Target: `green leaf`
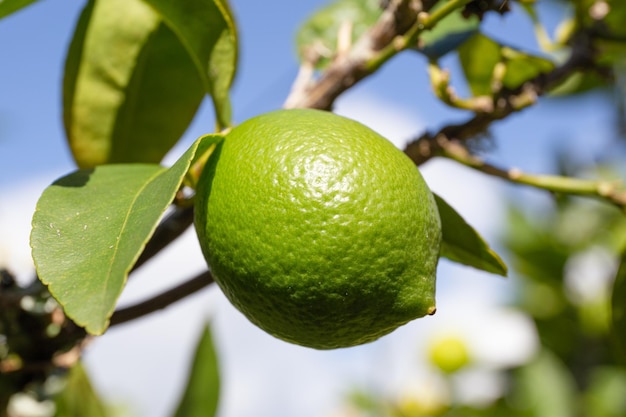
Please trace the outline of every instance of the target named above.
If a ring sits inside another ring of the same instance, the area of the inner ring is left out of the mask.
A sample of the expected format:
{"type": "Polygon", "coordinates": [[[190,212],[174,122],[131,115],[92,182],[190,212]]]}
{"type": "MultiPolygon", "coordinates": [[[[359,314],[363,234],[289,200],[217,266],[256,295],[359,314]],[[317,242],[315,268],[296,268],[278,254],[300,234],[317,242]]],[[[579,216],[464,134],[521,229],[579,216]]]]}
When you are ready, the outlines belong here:
{"type": "Polygon", "coordinates": [[[605,0],[609,8],[609,11],[606,15],[603,20],[607,26],[610,31],[617,37],[626,36],[626,27],[623,22],[626,22],[626,3],[622,0],[605,0]]]}
{"type": "Polygon", "coordinates": [[[296,41],[299,57],[302,62],[312,49],[322,57],[316,64],[316,68],[321,69],[327,66],[337,51],[338,35],[342,27],[350,27],[350,41],[353,43],[378,20],[382,13],[378,0],[337,0],[313,14],[300,28],[296,36],[296,41]]]}
{"type": "MultiPolygon", "coordinates": [[[[443,19],[431,30],[421,34],[417,50],[433,60],[443,56],[462,45],[478,31],[480,25],[480,21],[477,16],[473,15],[466,19],[462,14],[462,10],[458,9],[443,19]]],[[[439,2],[433,9],[433,11],[442,6],[445,2],[439,2]]]]}
{"type": "Polygon", "coordinates": [[[68,374],[63,391],[55,398],[56,408],[55,417],[75,417],[79,416],[98,417],[107,417],[106,407],[105,406],[93,388],[89,378],[80,362],[71,368],[68,374]]]}
{"type": "Polygon", "coordinates": [[[79,170],[56,181],[44,191],[38,202],[32,223],[31,241],[32,253],[40,280],[49,287],[51,293],[63,307],[68,316],[92,334],[102,334],[106,329],[117,300],[126,282],[128,274],[154,230],[159,220],[179,188],[201,141],[206,140],[215,141],[217,136],[213,135],[199,139],[171,168],[167,169],[155,164],[128,164],[106,165],[87,170],[79,170]]]}
{"type": "Polygon", "coordinates": [[[174,417],[210,417],[215,416],[218,405],[220,389],[220,378],[218,364],[218,360],[210,329],[206,326],[197,345],[192,365],[191,364],[187,385],[174,417]]]}
{"type": "Polygon", "coordinates": [[[550,97],[565,97],[590,91],[594,89],[608,86],[609,82],[597,74],[588,72],[578,71],[573,73],[562,82],[558,84],[549,91],[550,97]]]}
{"type": "Polygon", "coordinates": [[[488,272],[504,276],[507,274],[507,268],[505,264],[498,255],[494,252],[477,232],[444,200],[437,195],[434,194],[442,224],[442,241],[441,256],[445,257],[452,261],[456,262],[488,272]]]}
{"type": "Polygon", "coordinates": [[[477,33],[458,48],[459,58],[470,89],[475,96],[492,95],[494,83],[494,72],[496,65],[500,63],[504,65],[504,71],[499,80],[505,88],[516,89],[526,82],[543,73],[547,73],[554,69],[554,63],[545,58],[531,55],[508,46],[504,46],[485,35],[481,33],[477,33]]]}
{"type": "Polygon", "coordinates": [[[506,67],[506,71],[503,80],[503,85],[508,88],[513,89],[518,88],[527,81],[532,79],[543,73],[547,73],[553,70],[555,66],[553,62],[541,57],[531,55],[514,49],[509,47],[502,47],[502,55],[505,61],[506,67]]]}
{"type": "Polygon", "coordinates": [[[0,3],[0,19],[5,17],[33,3],[38,0],[2,0],[0,3]]]}
{"type": "Polygon", "coordinates": [[[458,48],[459,59],[463,70],[473,96],[492,95],[492,90],[493,74],[495,66],[502,60],[500,45],[488,37],[478,32],[458,48]]]}
{"type": "Polygon", "coordinates": [[[238,49],[236,28],[232,13],[226,0],[192,0],[182,1],[160,0],[144,0],[153,7],[185,46],[199,73],[205,90],[212,97],[219,129],[231,126],[231,115],[229,90],[234,78],[236,70],[238,49]]]}
{"type": "Polygon", "coordinates": [[[626,415],[626,396],[623,395],[626,391],[626,371],[622,368],[610,366],[596,366],[591,370],[591,374],[589,378],[588,387],[584,395],[586,415],[590,416],[607,417],[622,417],[626,415]]]}
{"type": "Polygon", "coordinates": [[[614,343],[621,363],[626,365],[626,253],[623,253],[620,266],[618,270],[614,284],[612,296],[612,330],[611,335],[614,343]]]}
{"type": "Polygon", "coordinates": [[[532,362],[515,372],[513,400],[519,407],[529,411],[527,415],[535,417],[570,417],[576,415],[576,406],[577,394],[575,383],[567,367],[551,352],[544,349],[532,362]]]}
{"type": "Polygon", "coordinates": [[[67,56],[64,79],[64,123],[71,150],[79,167],[87,168],[106,163],[133,162],[158,163],[179,139],[192,120],[204,95],[203,86],[194,64],[181,42],[150,7],[140,0],[90,0],[80,16],[67,56]]]}

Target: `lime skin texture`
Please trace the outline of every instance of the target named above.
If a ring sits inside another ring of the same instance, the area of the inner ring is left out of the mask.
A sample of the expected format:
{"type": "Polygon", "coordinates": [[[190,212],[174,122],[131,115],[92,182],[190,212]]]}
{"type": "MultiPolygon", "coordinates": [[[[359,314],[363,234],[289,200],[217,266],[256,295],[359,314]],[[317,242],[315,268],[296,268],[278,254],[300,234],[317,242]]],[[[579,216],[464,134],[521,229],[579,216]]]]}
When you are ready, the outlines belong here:
{"type": "Polygon", "coordinates": [[[288,342],[318,349],[330,349],[353,346],[373,341],[410,321],[435,312],[435,278],[441,240],[441,225],[434,198],[414,163],[390,142],[364,125],[329,112],[307,109],[273,111],[250,119],[229,132],[210,157],[200,177],[195,196],[195,227],[204,255],[217,283],[231,303],[253,323],[272,335],[288,342]]]}

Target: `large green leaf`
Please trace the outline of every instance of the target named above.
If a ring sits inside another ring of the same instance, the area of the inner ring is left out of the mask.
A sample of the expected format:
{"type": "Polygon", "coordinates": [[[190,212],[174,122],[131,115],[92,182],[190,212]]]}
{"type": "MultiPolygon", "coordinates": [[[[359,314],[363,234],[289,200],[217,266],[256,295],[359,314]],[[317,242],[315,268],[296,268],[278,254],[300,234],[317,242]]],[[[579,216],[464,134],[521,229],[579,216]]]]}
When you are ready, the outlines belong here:
{"type": "Polygon", "coordinates": [[[504,276],[507,274],[507,268],[505,264],[498,255],[494,252],[477,232],[444,200],[436,194],[435,198],[439,212],[442,224],[442,239],[441,256],[453,261],[482,270],[504,276]]]}
{"type": "Polygon", "coordinates": [[[229,90],[235,75],[237,64],[237,33],[232,13],[226,0],[190,0],[182,1],[160,0],[144,0],[153,7],[186,47],[201,77],[206,92],[210,94],[214,103],[218,127],[223,128],[231,125],[231,114],[229,94],[229,90]]]}
{"type": "Polygon", "coordinates": [[[9,15],[33,3],[38,0],[2,0],[0,3],[0,19],[9,15]]]}
{"type": "Polygon", "coordinates": [[[69,317],[92,334],[100,334],[105,331],[117,300],[126,282],[128,273],[140,254],[162,215],[173,199],[183,180],[200,142],[206,140],[215,141],[221,139],[216,134],[199,139],[170,169],[154,164],[116,164],[100,166],[89,170],[79,170],[56,181],[44,191],[37,204],[31,235],[32,252],[39,277],[62,306],[69,317]]]}
{"type": "Polygon", "coordinates": [[[348,27],[350,31],[350,41],[354,42],[375,23],[382,13],[378,0],[337,0],[313,14],[300,28],[296,37],[299,58],[303,61],[305,56],[309,55],[309,50],[313,49],[320,55],[320,59],[316,63],[316,67],[321,69],[328,65],[331,58],[337,53],[338,36],[342,27],[348,27]]]}
{"type": "Polygon", "coordinates": [[[186,387],[174,417],[211,417],[215,416],[218,406],[220,389],[220,378],[218,364],[218,359],[210,330],[208,326],[203,330],[202,335],[197,345],[193,361],[189,370],[189,375],[186,387]]]}
{"type": "Polygon", "coordinates": [[[626,252],[622,257],[621,263],[617,273],[613,289],[612,298],[612,330],[611,334],[621,363],[626,365],[626,252]]]}
{"type": "Polygon", "coordinates": [[[81,363],[79,362],[71,368],[68,374],[63,391],[55,398],[56,410],[54,417],[76,417],[80,416],[91,417],[107,417],[108,414],[105,406],[94,389],[81,363]]]}
{"type": "Polygon", "coordinates": [[[90,0],[86,6],[78,22],[66,61],[64,81],[64,120],[67,137],[78,167],[87,168],[106,163],[133,162],[158,163],[179,139],[190,123],[204,95],[202,83],[192,60],[183,45],[152,9],[140,0],[90,0]]]}

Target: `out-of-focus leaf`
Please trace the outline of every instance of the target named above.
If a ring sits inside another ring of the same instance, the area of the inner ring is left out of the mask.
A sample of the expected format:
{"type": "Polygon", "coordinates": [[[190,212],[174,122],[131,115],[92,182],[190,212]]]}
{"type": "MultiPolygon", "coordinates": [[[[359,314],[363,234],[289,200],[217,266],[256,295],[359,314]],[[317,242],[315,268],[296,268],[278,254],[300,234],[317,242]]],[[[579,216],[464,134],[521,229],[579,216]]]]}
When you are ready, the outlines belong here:
{"type": "Polygon", "coordinates": [[[296,41],[299,57],[302,62],[310,49],[314,49],[321,58],[316,64],[316,68],[323,69],[328,64],[337,51],[338,35],[342,26],[349,25],[350,33],[350,39],[353,43],[370,27],[375,23],[382,13],[378,0],[337,0],[319,10],[308,19],[300,28],[296,36],[296,41]]]}
{"type": "Polygon", "coordinates": [[[495,67],[499,62],[504,65],[504,74],[501,81],[504,86],[510,89],[518,88],[524,83],[534,78],[540,74],[549,72],[554,68],[554,64],[548,59],[528,54],[510,47],[503,46],[482,33],[477,33],[458,48],[459,57],[463,70],[471,91],[476,96],[493,94],[494,72],[495,67]]]}
{"type": "Polygon", "coordinates": [[[601,77],[594,73],[586,72],[575,72],[560,83],[549,91],[550,97],[565,97],[571,95],[583,93],[596,88],[606,87],[608,84],[607,80],[602,79],[601,77]]]}
{"type": "Polygon", "coordinates": [[[215,110],[218,128],[222,129],[231,125],[231,112],[229,90],[236,73],[238,48],[236,27],[232,13],[226,0],[190,0],[182,1],[160,0],[143,0],[154,8],[187,49],[201,77],[205,91],[211,95],[215,110]]]}
{"type": "MultiPolygon", "coordinates": [[[[102,334],[106,329],[117,300],[126,282],[128,274],[154,230],[159,220],[179,188],[193,158],[201,138],[169,169],[153,164],[114,164],[101,166],[90,170],[79,170],[60,179],[47,188],[39,199],[32,223],[31,241],[32,253],[39,277],[63,307],[66,315],[92,334],[102,334]]],[[[207,140],[215,140],[215,136],[209,136],[207,140]]]]}
{"type": "Polygon", "coordinates": [[[576,408],[577,393],[575,383],[566,366],[551,352],[544,349],[534,361],[515,372],[514,401],[520,407],[528,411],[528,416],[537,417],[570,417],[576,414],[576,408]]]}
{"type": "Polygon", "coordinates": [[[55,417],[76,417],[80,416],[89,417],[107,417],[108,414],[105,406],[93,388],[88,376],[83,368],[82,364],[78,363],[72,367],[67,376],[65,388],[55,399],[56,407],[55,417]]]}
{"type": "Polygon", "coordinates": [[[189,372],[189,376],[185,390],[174,417],[211,417],[215,416],[218,406],[220,390],[220,380],[218,359],[210,329],[207,325],[203,331],[202,335],[197,345],[194,357],[189,372]]]}
{"type": "MultiPolygon", "coordinates": [[[[467,18],[462,15],[462,11],[459,9],[447,16],[442,20],[430,31],[426,31],[421,34],[417,50],[430,58],[436,59],[443,56],[462,45],[469,39],[478,32],[480,22],[477,16],[473,15],[467,18]]],[[[445,2],[439,2],[433,10],[442,6],[445,2]]]]}
{"type": "Polygon", "coordinates": [[[480,33],[476,33],[458,48],[460,62],[471,91],[474,96],[491,95],[493,78],[494,67],[500,62],[502,58],[500,45],[488,37],[480,33]]]}
{"type": "Polygon", "coordinates": [[[106,163],[133,162],[158,163],[179,139],[190,123],[205,93],[196,68],[184,46],[153,10],[141,0],[90,0],[86,6],[78,22],[66,61],[64,81],[64,119],[66,132],[73,155],[79,167],[87,168],[106,163]]]}
{"type": "Polygon", "coordinates": [[[441,256],[445,257],[453,261],[482,270],[496,274],[506,276],[507,272],[507,268],[505,264],[498,255],[494,252],[477,232],[447,203],[440,197],[435,194],[435,199],[437,204],[442,224],[442,241],[441,256]]]}
{"type": "Polygon", "coordinates": [[[512,89],[518,88],[524,83],[534,78],[543,73],[547,73],[553,70],[555,65],[548,59],[532,55],[507,47],[502,47],[502,55],[505,61],[506,69],[505,75],[503,79],[503,83],[505,87],[512,89]]]}
{"type": "Polygon", "coordinates": [[[620,36],[626,36],[626,3],[622,0],[605,0],[609,7],[609,11],[606,15],[604,19],[607,25],[609,30],[615,35],[620,36]]]}
{"type": "Polygon", "coordinates": [[[612,296],[612,338],[616,346],[616,350],[621,363],[626,365],[626,252],[622,257],[620,266],[618,270],[614,284],[612,296]]]}
{"type": "Polygon", "coordinates": [[[585,405],[586,415],[590,416],[613,417],[622,417],[626,415],[626,384],[626,371],[617,367],[610,367],[599,367],[594,370],[591,376],[588,388],[585,394],[585,405]]]}
{"type": "Polygon", "coordinates": [[[0,19],[20,10],[21,9],[33,3],[38,0],[2,0],[0,3],[0,19]]]}

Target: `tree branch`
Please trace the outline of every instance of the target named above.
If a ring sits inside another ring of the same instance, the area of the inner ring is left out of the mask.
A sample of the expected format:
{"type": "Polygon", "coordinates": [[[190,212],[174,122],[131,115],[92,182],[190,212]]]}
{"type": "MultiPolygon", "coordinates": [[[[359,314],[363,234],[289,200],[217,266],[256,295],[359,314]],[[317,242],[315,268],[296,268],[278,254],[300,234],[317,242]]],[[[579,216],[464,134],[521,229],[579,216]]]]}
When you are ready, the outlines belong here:
{"type": "Polygon", "coordinates": [[[208,271],[206,271],[172,289],[168,290],[149,299],[134,305],[116,310],[110,320],[110,326],[118,325],[141,317],[167,307],[172,304],[200,290],[214,282],[212,274],[208,271]]]}
{"type": "Polygon", "coordinates": [[[581,179],[563,176],[545,175],[536,175],[525,173],[518,169],[503,169],[487,163],[469,152],[467,148],[457,141],[438,143],[441,148],[440,155],[458,162],[486,174],[501,178],[517,184],[522,184],[557,193],[593,197],[612,203],[622,210],[626,210],[626,190],[620,181],[593,180],[581,179]]]}
{"type": "MultiPolygon", "coordinates": [[[[437,2],[433,0],[396,0],[391,1],[376,24],[360,38],[348,52],[337,54],[329,66],[319,78],[305,83],[298,79],[284,105],[285,108],[314,108],[330,110],[334,101],[338,96],[361,80],[373,73],[396,54],[417,44],[418,37],[423,31],[432,29],[439,21],[454,11],[468,4],[472,0],[449,0],[433,14],[426,13],[437,2]]],[[[309,68],[315,63],[304,61],[303,67],[309,68]]]]}
{"type": "Polygon", "coordinates": [[[442,144],[454,141],[466,141],[486,132],[493,122],[502,119],[535,103],[537,99],[555,86],[559,84],[578,71],[583,70],[598,70],[594,61],[595,52],[589,34],[581,31],[573,40],[571,55],[565,63],[548,73],[539,75],[516,90],[503,90],[493,99],[494,107],[488,112],[478,112],[471,118],[464,123],[449,125],[443,128],[434,134],[427,132],[407,145],[404,151],[416,164],[420,165],[443,151],[442,144]]]}
{"type": "Polygon", "coordinates": [[[159,225],[151,238],[146,245],[146,247],[133,267],[133,270],[137,269],[157,254],[184,233],[190,226],[193,222],[194,215],[193,210],[193,206],[179,207],[174,205],[174,211],[167,216],[159,225]]]}

